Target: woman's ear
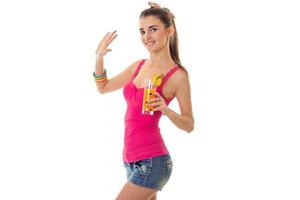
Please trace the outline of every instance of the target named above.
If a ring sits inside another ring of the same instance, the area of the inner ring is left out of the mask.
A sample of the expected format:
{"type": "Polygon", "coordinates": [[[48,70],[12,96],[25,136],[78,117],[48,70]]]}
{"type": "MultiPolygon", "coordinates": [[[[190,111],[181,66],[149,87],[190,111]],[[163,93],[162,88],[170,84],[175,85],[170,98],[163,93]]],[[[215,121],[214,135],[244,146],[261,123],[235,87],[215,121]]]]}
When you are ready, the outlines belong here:
{"type": "Polygon", "coordinates": [[[170,26],[168,29],[168,36],[170,37],[174,35],[175,30],[174,26],[170,26]]]}

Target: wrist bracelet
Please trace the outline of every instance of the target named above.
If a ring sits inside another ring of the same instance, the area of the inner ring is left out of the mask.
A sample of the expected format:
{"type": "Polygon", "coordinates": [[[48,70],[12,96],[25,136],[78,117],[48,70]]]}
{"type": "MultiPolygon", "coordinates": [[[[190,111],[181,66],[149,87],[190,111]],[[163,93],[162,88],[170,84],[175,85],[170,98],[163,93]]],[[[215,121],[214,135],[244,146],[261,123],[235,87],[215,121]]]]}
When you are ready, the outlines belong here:
{"type": "Polygon", "coordinates": [[[109,79],[106,78],[108,77],[104,77],[102,78],[95,78],[95,82],[103,82],[109,79]]]}
{"type": "Polygon", "coordinates": [[[106,69],[103,69],[103,73],[98,75],[95,74],[95,72],[93,72],[93,76],[95,81],[99,83],[99,82],[103,82],[107,80],[108,80],[107,77],[106,69]]]}
{"type": "Polygon", "coordinates": [[[107,77],[106,69],[104,69],[102,74],[96,75],[94,71],[93,74],[94,78],[100,78],[107,77]]]}

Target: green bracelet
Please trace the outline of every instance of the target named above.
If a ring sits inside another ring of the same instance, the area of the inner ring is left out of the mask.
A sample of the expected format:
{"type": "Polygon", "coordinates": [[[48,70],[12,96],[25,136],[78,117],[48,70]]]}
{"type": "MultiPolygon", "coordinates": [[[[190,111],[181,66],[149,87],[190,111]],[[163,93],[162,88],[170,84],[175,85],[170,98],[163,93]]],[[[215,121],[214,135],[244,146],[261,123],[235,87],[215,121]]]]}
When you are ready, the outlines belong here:
{"type": "Polygon", "coordinates": [[[107,77],[106,70],[107,69],[102,70],[104,71],[102,74],[96,75],[94,71],[93,73],[94,78],[100,78],[107,77]]]}

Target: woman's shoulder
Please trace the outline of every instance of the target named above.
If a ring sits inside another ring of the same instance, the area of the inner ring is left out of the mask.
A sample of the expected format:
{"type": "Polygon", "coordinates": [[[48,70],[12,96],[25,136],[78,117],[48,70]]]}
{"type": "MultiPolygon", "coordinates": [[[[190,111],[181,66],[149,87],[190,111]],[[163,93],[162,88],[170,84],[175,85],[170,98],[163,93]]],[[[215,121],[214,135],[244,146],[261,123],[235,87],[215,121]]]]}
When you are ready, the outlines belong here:
{"type": "Polygon", "coordinates": [[[134,60],[136,61],[132,62],[131,66],[134,67],[139,67],[137,66],[141,65],[146,62],[146,59],[137,59],[139,60],[134,60]]]}
{"type": "Polygon", "coordinates": [[[177,69],[176,71],[172,77],[173,77],[173,80],[179,83],[183,81],[187,81],[189,78],[188,73],[186,69],[182,67],[178,67],[178,71],[177,69]]]}
{"type": "Polygon", "coordinates": [[[139,59],[134,61],[126,68],[127,73],[128,71],[131,76],[132,76],[132,74],[136,71],[143,61],[143,59],[139,59]]]}
{"type": "Polygon", "coordinates": [[[184,68],[180,67],[173,75],[172,77],[171,77],[174,88],[177,90],[181,88],[185,88],[188,84],[189,86],[189,76],[187,70],[184,68]]]}
{"type": "Polygon", "coordinates": [[[143,60],[144,59],[138,59],[140,60],[136,60],[131,63],[128,67],[130,70],[135,70],[143,60]]]}

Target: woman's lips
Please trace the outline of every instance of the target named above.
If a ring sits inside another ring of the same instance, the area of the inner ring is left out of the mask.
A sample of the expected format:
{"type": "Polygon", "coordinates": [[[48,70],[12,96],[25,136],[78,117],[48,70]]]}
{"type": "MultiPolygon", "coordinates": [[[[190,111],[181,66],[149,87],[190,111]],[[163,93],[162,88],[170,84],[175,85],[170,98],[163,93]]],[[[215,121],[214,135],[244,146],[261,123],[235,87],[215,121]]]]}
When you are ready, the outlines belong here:
{"type": "Polygon", "coordinates": [[[154,45],[155,41],[148,41],[150,42],[145,42],[146,45],[149,46],[149,47],[154,45]]]}

